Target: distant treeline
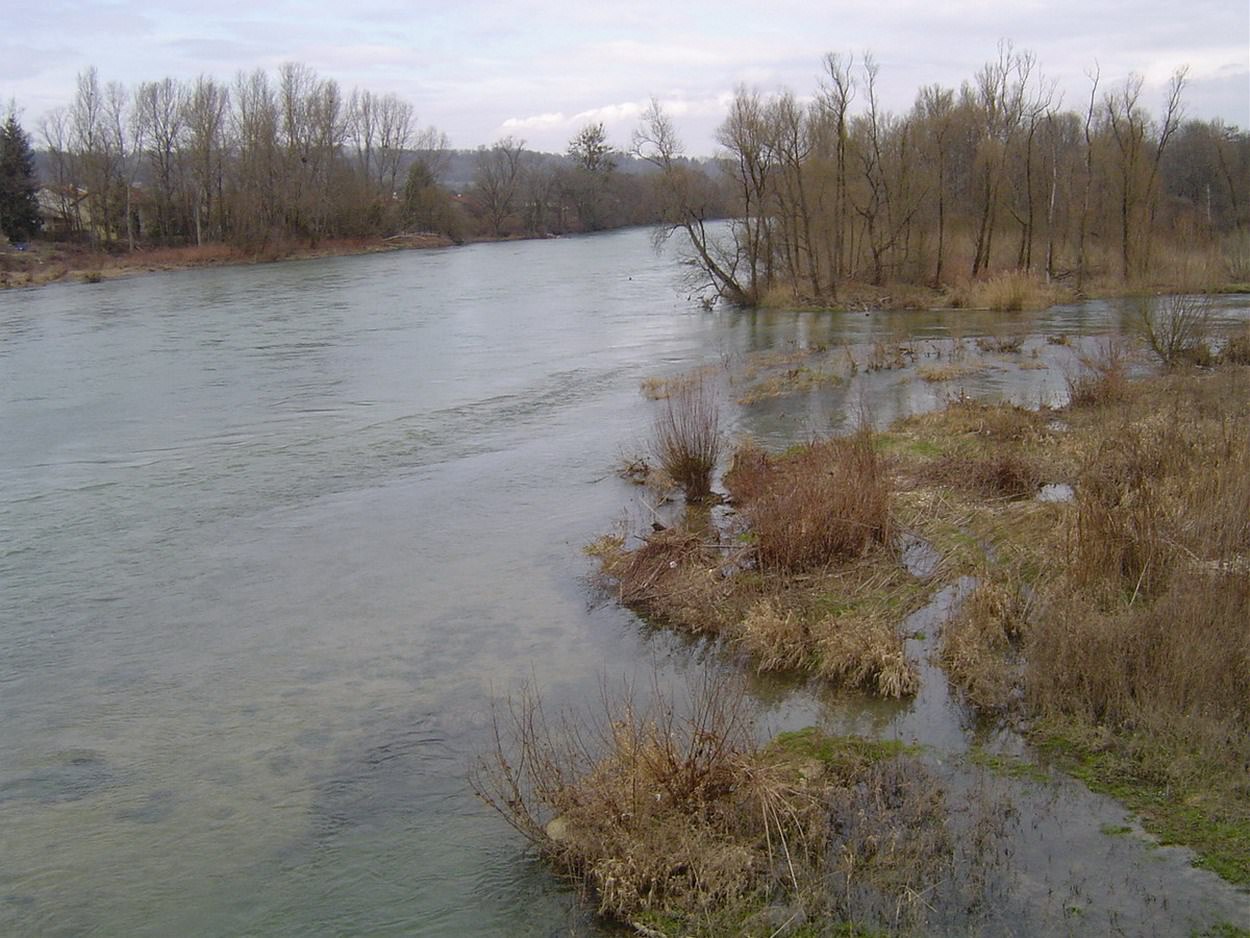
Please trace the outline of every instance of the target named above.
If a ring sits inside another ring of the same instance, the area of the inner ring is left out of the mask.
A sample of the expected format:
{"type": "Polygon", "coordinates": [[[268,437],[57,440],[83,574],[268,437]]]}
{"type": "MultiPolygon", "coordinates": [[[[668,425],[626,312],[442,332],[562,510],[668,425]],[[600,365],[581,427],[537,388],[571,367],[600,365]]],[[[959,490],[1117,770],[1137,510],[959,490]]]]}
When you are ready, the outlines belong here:
{"type": "Polygon", "coordinates": [[[284,64],[274,77],[260,69],[225,82],[207,76],[188,83],[168,78],[129,88],[118,82],[102,83],[94,67],[79,74],[73,103],[43,116],[35,132],[45,236],[84,239],[106,249],[223,242],[256,250],[271,242],[386,236],[404,232],[434,232],[456,239],[561,233],[659,221],[659,203],[641,168],[651,167],[609,148],[602,125],[588,125],[575,136],[564,155],[533,153],[511,136],[474,151],[450,151],[445,133],[418,125],[412,105],[394,95],[355,90],[349,94],[305,65],[284,64]]]}
{"type": "Polygon", "coordinates": [[[840,289],[851,283],[948,285],[1014,269],[1088,290],[1088,285],[1193,280],[1250,280],[1250,135],[1217,121],[1184,121],[1185,70],[1175,73],[1156,117],[1146,111],[1138,75],[1108,88],[1092,70],[1086,99],[1077,110],[1063,110],[1054,83],[1043,76],[1034,57],[1003,43],[998,56],[959,89],[925,86],[907,113],[888,113],[879,102],[876,63],[832,54],[825,57],[822,81],[809,98],[739,89],[717,134],[732,195],[730,232],[703,222],[721,212],[722,193],[711,191],[674,159],[682,151],[673,124],[655,101],[635,137],[635,151],[662,170],[668,225],[688,235],[696,268],[713,290],[732,301],[837,303],[840,289]]]}
{"type": "Polygon", "coordinates": [[[1184,120],[1185,71],[1175,73],[1154,117],[1145,107],[1138,75],[1110,86],[1091,70],[1087,98],[1068,110],[1032,55],[1003,43],[997,56],[958,89],[927,86],[906,113],[889,113],[879,103],[877,66],[871,57],[825,56],[820,84],[809,97],[739,88],[717,135],[722,149],[716,160],[688,160],[668,115],[653,100],[626,154],[610,147],[602,124],[587,124],[560,155],[531,152],[511,136],[473,151],[451,151],[442,131],[418,125],[412,106],[395,95],[343,90],[301,63],[219,79],[102,84],[94,67],[79,74],[73,104],[45,115],[36,128],[44,235],[89,240],[102,248],[219,243],[257,251],[272,243],[432,232],[456,239],[557,234],[655,222],[688,235],[694,270],[706,286],[731,301],[834,304],[849,284],[953,286],[1011,270],[1085,290],[1093,286],[1210,280],[1250,281],[1250,134],[1217,121],[1184,120]]]}

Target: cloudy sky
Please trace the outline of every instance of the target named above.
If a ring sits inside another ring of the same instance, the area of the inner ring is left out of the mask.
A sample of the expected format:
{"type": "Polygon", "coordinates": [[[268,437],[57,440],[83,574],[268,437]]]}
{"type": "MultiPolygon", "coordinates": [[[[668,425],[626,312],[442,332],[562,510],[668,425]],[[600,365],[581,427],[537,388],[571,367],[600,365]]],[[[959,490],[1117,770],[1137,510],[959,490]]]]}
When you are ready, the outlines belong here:
{"type": "Polygon", "coordinates": [[[1086,72],[1097,62],[1106,88],[1136,70],[1146,78],[1143,101],[1157,111],[1170,73],[1188,64],[1187,114],[1250,127],[1250,4],[1245,0],[1043,0],[811,0],[583,2],[576,0],[407,0],[264,0],[10,0],[0,38],[0,107],[14,99],[29,130],[48,109],[69,103],[78,71],[95,64],[103,81],[136,82],[168,76],[187,79],[203,73],[230,80],[239,70],[274,69],[284,61],[301,61],[345,87],[397,93],[414,104],[421,124],[435,124],[459,147],[472,147],[511,133],[535,149],[562,150],[579,126],[602,119],[614,143],[624,146],[649,95],[665,102],[690,152],[710,155],[726,101],[740,83],[768,92],[785,87],[805,96],[815,90],[825,52],[873,53],[879,63],[882,98],[889,109],[905,110],[924,83],[957,86],[995,55],[1000,38],[1036,53],[1044,76],[1057,80],[1065,105],[1079,110],[1088,94],[1086,72]]]}

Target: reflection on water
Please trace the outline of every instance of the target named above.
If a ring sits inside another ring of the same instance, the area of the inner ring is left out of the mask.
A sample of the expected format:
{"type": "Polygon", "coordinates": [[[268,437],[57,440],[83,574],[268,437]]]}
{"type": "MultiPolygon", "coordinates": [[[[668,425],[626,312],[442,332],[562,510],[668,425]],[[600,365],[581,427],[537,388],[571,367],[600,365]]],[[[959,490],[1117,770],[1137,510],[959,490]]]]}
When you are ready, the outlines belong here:
{"type": "MultiPolygon", "coordinates": [[[[632,615],[589,595],[581,546],[617,519],[637,494],[610,472],[623,447],[646,435],[652,407],[637,391],[642,378],[794,346],[867,349],[879,342],[947,343],[1002,329],[1004,318],[952,312],[918,314],[704,313],[677,298],[673,260],[653,254],[644,230],[595,237],[166,274],[137,279],[0,293],[0,708],[0,932],[19,934],[543,934],[585,926],[584,913],[465,788],[465,769],[486,739],[489,698],[533,679],[555,706],[594,694],[600,673],[681,673],[715,651],[640,625],[632,615]]],[[[939,403],[956,390],[881,370],[812,396],[770,399],[726,414],[731,427],[778,444],[840,427],[864,406],[876,422],[939,403]]],[[[1091,304],[1008,319],[1040,347],[1045,368],[994,367],[967,378],[965,392],[1038,404],[1060,393],[1072,351],[1040,337],[1119,330],[1124,315],[1115,305],[1091,304]]],[[[772,724],[821,721],[865,733],[928,732],[902,705],[849,705],[817,690],[759,685],[762,720],[772,724]]]]}

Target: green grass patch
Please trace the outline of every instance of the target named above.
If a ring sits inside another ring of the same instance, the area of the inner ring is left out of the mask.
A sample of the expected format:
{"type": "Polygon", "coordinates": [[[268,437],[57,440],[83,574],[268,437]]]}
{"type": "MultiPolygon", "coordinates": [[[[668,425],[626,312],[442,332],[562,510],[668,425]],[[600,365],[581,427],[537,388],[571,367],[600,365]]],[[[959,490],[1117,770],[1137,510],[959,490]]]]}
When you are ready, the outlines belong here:
{"type": "Polygon", "coordinates": [[[1192,934],[1193,938],[1250,938],[1250,930],[1227,922],[1216,924],[1201,932],[1194,931],[1192,934]]]}
{"type": "Polygon", "coordinates": [[[1100,832],[1107,836],[1121,836],[1131,834],[1134,829],[1128,825],[1118,825],[1105,823],[1100,826],[1100,832]]]}
{"type": "Polygon", "coordinates": [[[1000,776],[1039,783],[1050,782],[1050,774],[1042,767],[1030,761],[1012,756],[990,753],[980,746],[975,744],[968,752],[967,759],[970,763],[1000,776]]]}
{"type": "Polygon", "coordinates": [[[927,459],[942,455],[945,451],[941,445],[933,440],[920,438],[907,434],[885,432],[877,435],[875,442],[880,451],[887,454],[910,456],[927,459]]]}
{"type": "Polygon", "coordinates": [[[1182,790],[1149,777],[1135,761],[1110,749],[1095,750],[1081,740],[1076,733],[1064,733],[1052,726],[1044,729],[1035,741],[1041,751],[1051,758],[1056,766],[1081,781],[1093,791],[1111,796],[1139,816],[1145,829],[1159,838],[1161,845],[1181,845],[1192,849],[1197,856],[1195,866],[1210,870],[1229,882],[1243,886],[1250,885],[1250,818],[1221,817],[1204,804],[1205,791],[1182,790]]]}
{"type": "Polygon", "coordinates": [[[768,744],[768,751],[778,757],[789,759],[813,759],[821,761],[831,768],[860,768],[890,759],[918,753],[920,749],[895,740],[884,740],[853,736],[839,736],[827,734],[815,726],[799,730],[780,733],[768,744]]]}

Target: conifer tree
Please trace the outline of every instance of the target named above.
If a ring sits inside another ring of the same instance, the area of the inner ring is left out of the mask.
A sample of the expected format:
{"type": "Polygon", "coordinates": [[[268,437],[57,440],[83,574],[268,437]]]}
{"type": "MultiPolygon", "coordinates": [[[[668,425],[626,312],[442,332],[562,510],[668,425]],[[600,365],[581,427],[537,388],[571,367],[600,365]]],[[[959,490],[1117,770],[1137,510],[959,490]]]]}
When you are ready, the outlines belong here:
{"type": "Polygon", "coordinates": [[[11,110],[0,132],[0,229],[11,241],[21,242],[38,232],[42,225],[37,198],[38,185],[35,173],[34,153],[27,135],[18,123],[15,112],[11,110]]]}

